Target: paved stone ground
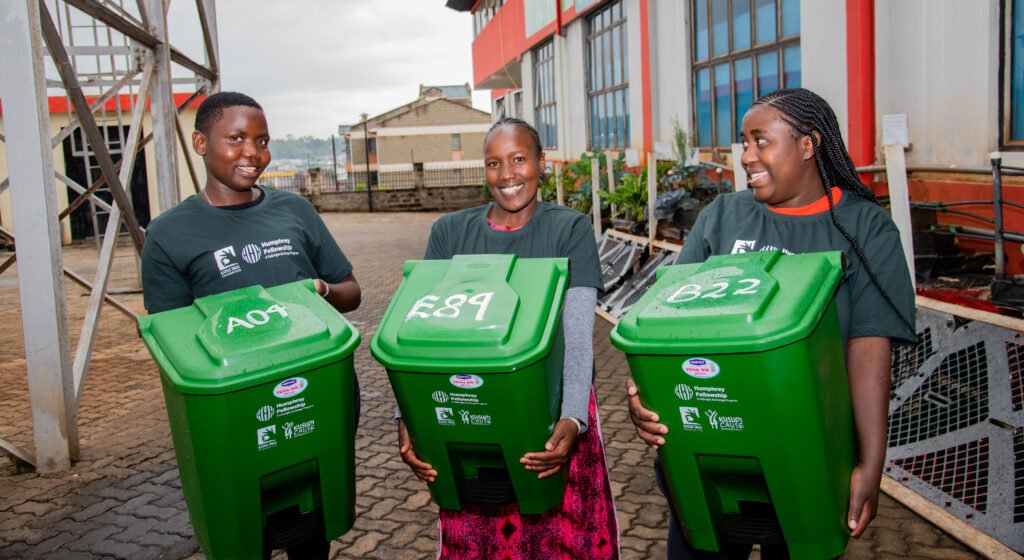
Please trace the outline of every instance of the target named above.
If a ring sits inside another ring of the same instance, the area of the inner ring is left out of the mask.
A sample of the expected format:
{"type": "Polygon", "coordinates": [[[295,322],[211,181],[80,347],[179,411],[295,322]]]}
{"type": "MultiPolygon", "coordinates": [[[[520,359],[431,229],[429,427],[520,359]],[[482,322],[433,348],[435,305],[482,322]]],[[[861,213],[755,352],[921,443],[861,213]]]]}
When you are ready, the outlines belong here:
{"type": "MultiPolygon", "coordinates": [[[[136,334],[133,322],[109,306],[105,309],[79,413],[82,457],[69,472],[56,475],[17,474],[12,464],[0,458],[0,558],[46,558],[201,559],[182,497],[157,370],[136,334]]],[[[363,391],[363,414],[357,438],[357,520],[352,530],[332,544],[332,558],[432,558],[436,540],[436,507],[397,456],[395,430],[391,420],[394,400],[382,368],[372,359],[366,344],[401,278],[401,262],[421,255],[434,214],[327,214],[324,218],[353,262],[364,293],[363,306],[348,316],[364,334],[364,343],[354,356],[363,391]]],[[[650,468],[653,454],[636,440],[624,406],[620,388],[627,369],[623,356],[608,344],[609,325],[598,319],[595,340],[599,400],[621,532],[622,557],[628,559],[665,558],[666,506],[655,486],[650,468]]],[[[883,497],[880,515],[864,538],[850,544],[847,559],[899,558],[964,559],[977,556],[893,500],[883,497]]],[[[29,448],[32,442],[16,276],[11,270],[0,277],[0,310],[6,327],[0,332],[0,437],[29,448]]],[[[65,265],[91,278],[96,248],[86,244],[65,249],[65,265]]],[[[121,292],[133,288],[135,260],[125,244],[116,261],[113,289],[121,292]]],[[[73,344],[88,300],[83,289],[67,284],[68,308],[73,344]]],[[[119,294],[128,305],[141,312],[141,295],[119,294]]]]}

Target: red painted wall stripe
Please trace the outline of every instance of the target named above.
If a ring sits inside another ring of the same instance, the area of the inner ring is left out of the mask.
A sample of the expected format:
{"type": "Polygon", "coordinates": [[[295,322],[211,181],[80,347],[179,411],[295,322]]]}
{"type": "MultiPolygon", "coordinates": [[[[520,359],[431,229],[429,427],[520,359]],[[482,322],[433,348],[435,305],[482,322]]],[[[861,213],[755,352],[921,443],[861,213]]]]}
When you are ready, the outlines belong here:
{"type": "MultiPolygon", "coordinates": [[[[131,111],[131,102],[136,96],[131,96],[123,94],[109,100],[105,103],[104,108],[109,111],[119,110],[126,111],[131,111]]],[[[48,109],[50,113],[64,113],[68,111],[70,104],[67,97],[63,96],[50,96],[48,99],[48,109]]],[[[173,93],[173,103],[178,106],[190,97],[193,93],[173,93]]],[[[200,96],[191,103],[190,107],[195,108],[199,106],[206,96],[200,96]]],[[[87,103],[92,104],[98,96],[86,96],[87,103]]],[[[0,118],[3,114],[2,107],[2,102],[0,102],[0,118]]],[[[151,107],[150,102],[147,98],[147,109],[151,107]]]]}
{"type": "Polygon", "coordinates": [[[859,166],[873,164],[875,160],[875,47],[874,0],[847,0],[846,8],[847,59],[848,127],[848,148],[855,165],[859,166]]]}
{"type": "Polygon", "coordinates": [[[649,20],[649,0],[639,0],[640,12],[641,67],[642,73],[641,79],[642,95],[642,118],[643,134],[642,138],[644,157],[653,150],[653,111],[652,107],[653,95],[651,81],[651,70],[649,20]]]}

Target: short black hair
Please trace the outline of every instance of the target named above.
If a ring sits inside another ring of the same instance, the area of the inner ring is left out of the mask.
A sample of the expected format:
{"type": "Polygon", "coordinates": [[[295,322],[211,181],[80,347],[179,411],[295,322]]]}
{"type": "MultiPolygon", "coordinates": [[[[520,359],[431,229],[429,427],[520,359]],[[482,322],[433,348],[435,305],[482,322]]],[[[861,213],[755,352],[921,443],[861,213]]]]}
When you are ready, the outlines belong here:
{"type": "Polygon", "coordinates": [[[197,111],[195,121],[195,129],[207,136],[213,126],[222,116],[224,109],[236,106],[246,106],[264,110],[253,98],[238,92],[219,92],[208,97],[202,102],[197,111]]]}
{"type": "Polygon", "coordinates": [[[538,159],[545,152],[537,129],[524,120],[512,117],[502,117],[492,125],[485,136],[484,145],[485,152],[487,142],[492,132],[503,126],[511,126],[520,128],[526,131],[530,137],[534,145],[538,159]]]}

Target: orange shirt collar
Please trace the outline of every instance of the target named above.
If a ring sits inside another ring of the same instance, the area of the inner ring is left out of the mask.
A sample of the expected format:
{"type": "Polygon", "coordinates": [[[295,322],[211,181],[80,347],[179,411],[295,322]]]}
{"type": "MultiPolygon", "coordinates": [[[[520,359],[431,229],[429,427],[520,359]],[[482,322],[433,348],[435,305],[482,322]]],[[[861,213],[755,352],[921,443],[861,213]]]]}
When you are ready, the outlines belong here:
{"type": "MultiPolygon", "coordinates": [[[[822,198],[808,205],[795,208],[782,208],[766,206],[770,211],[780,214],[787,215],[813,215],[823,213],[829,211],[829,202],[827,196],[823,196],[822,198]]],[[[842,190],[838,187],[832,187],[831,192],[834,204],[838,204],[842,197],[842,190]]]]}

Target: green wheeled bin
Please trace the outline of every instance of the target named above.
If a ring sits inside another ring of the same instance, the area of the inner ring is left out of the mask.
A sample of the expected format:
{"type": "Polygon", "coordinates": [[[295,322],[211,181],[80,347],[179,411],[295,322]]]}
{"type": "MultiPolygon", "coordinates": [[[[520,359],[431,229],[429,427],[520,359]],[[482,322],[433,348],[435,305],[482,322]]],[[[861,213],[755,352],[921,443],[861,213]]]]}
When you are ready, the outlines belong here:
{"type": "Polygon", "coordinates": [[[439,475],[428,487],[440,508],[459,510],[468,505],[499,506],[516,501],[523,513],[542,513],[562,503],[567,471],[542,480],[518,462],[525,453],[542,451],[559,418],[562,389],[563,336],[561,326],[561,307],[568,280],[568,259],[522,259],[512,255],[457,256],[451,260],[410,261],[405,264],[403,280],[370,344],[373,356],[385,366],[417,456],[432,465],[439,475]]]}
{"type": "Polygon", "coordinates": [[[198,542],[208,559],[260,559],[273,548],[282,548],[308,538],[336,538],[350,529],[354,521],[354,480],[355,378],[352,355],[361,338],[355,328],[316,293],[313,281],[306,280],[266,289],[256,286],[198,299],[191,306],[138,318],[141,335],[160,369],[168,415],[185,499],[198,542]]]}
{"type": "Polygon", "coordinates": [[[612,343],[625,353],[644,406],[656,412],[670,430],[658,452],[671,499],[684,524],[691,544],[698,549],[717,551],[723,541],[769,544],[784,539],[793,559],[822,559],[842,555],[848,539],[846,515],[849,501],[849,483],[856,456],[849,388],[834,296],[843,275],[844,261],[840,251],[786,256],[776,251],[714,256],[701,264],[670,266],[658,271],[660,277],[611,332],[612,343]]]}

